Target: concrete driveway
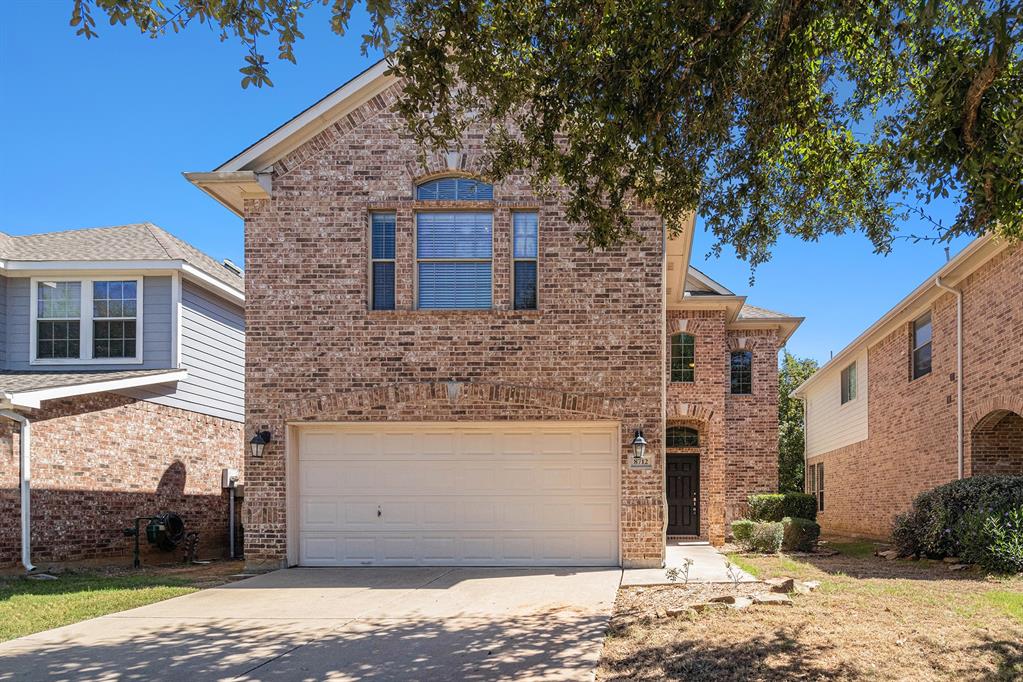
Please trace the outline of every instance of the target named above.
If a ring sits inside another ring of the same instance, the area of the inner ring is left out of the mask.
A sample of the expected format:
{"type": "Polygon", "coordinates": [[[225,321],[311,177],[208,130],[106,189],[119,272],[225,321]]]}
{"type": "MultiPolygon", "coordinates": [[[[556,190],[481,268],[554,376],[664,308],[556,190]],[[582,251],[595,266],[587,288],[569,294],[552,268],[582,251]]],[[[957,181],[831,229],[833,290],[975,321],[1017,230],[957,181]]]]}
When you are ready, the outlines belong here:
{"type": "Polygon", "coordinates": [[[604,633],[621,577],[620,569],[309,568],[284,570],[0,644],[0,680],[211,680],[406,680],[589,679],[599,657],[604,633]]]}

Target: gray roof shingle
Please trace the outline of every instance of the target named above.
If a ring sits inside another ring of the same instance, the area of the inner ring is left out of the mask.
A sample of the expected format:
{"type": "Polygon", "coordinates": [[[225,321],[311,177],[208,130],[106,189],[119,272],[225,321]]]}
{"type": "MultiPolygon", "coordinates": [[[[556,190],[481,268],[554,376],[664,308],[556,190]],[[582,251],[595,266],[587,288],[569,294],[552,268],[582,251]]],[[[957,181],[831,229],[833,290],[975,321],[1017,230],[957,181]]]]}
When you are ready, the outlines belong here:
{"type": "Polygon", "coordinates": [[[152,260],[184,261],[209,276],[240,291],[244,291],[244,279],[213,258],[151,223],[139,223],[119,226],[92,228],[18,236],[0,233],[0,258],[21,261],[100,261],[152,260]]]}
{"type": "Polygon", "coordinates": [[[767,320],[772,319],[793,319],[792,317],[785,314],[754,306],[744,303],[738,315],[738,319],[763,319],[767,320]]]}

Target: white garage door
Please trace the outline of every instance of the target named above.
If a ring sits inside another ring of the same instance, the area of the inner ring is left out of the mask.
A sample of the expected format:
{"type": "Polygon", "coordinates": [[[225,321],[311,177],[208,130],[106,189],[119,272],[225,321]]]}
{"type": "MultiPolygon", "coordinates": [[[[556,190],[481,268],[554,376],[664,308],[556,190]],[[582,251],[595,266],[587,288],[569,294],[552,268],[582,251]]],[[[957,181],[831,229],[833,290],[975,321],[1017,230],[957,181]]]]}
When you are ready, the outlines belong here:
{"type": "Polygon", "coordinates": [[[306,566],[373,565],[618,565],[619,434],[617,424],[512,423],[499,424],[417,423],[303,426],[298,431],[299,529],[299,563],[306,566]]]}

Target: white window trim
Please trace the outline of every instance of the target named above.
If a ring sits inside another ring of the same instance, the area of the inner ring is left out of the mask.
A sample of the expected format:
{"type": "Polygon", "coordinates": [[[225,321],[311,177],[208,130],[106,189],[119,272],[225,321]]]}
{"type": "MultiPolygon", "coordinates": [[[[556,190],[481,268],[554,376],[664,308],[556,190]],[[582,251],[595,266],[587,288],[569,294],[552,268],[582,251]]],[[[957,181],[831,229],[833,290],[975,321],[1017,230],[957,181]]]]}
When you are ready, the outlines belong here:
{"type": "Polygon", "coordinates": [[[31,277],[30,282],[30,294],[29,365],[122,365],[143,363],[143,342],[144,296],[142,276],[106,275],[89,276],[31,277]],[[93,358],[93,283],[103,281],[134,281],[136,285],[136,356],[129,358],[93,358]],[[42,282],[81,282],[80,320],[80,358],[37,358],[38,285],[42,282]]]}

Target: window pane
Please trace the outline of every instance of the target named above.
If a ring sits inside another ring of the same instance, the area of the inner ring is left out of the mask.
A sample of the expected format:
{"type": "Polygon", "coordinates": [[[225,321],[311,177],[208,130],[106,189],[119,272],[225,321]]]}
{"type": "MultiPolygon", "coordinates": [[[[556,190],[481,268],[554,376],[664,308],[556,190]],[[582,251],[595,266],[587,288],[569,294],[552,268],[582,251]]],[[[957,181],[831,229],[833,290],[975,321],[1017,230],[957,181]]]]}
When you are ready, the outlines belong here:
{"type": "Polygon", "coordinates": [[[488,213],[418,213],[417,218],[417,258],[467,258],[490,259],[492,252],[492,216],[488,213]]]}
{"type": "Polygon", "coordinates": [[[37,324],[37,342],[36,357],[41,358],[79,358],[80,322],[76,320],[62,321],[51,321],[39,320],[37,324]]]}
{"type": "Polygon", "coordinates": [[[427,262],[419,264],[419,282],[418,307],[425,309],[466,308],[491,308],[491,264],[471,262],[427,262]]]}
{"type": "Polygon", "coordinates": [[[853,363],[842,371],[841,378],[841,403],[843,404],[856,398],[856,365],[853,363]]]}
{"type": "Polygon", "coordinates": [[[37,317],[41,319],[48,318],[80,318],[81,282],[39,282],[37,288],[37,317]]]}
{"type": "Polygon", "coordinates": [[[537,280],[536,261],[515,261],[514,266],[514,308],[518,310],[537,308],[537,280]]]}
{"type": "Polygon", "coordinates": [[[132,281],[93,282],[93,318],[102,318],[135,317],[137,308],[136,301],[137,283],[132,281]]]}
{"type": "Polygon", "coordinates": [[[932,337],[932,332],[931,317],[929,313],[914,321],[914,348],[918,348],[921,346],[930,342],[932,337]]]}
{"type": "Polygon", "coordinates": [[[393,310],[395,306],[394,293],[395,286],[394,267],[394,262],[374,262],[373,267],[373,290],[372,301],[374,310],[393,310]]]}
{"type": "Polygon", "coordinates": [[[824,511],[824,463],[817,464],[818,505],[818,511],[824,511]]]}
{"type": "Polygon", "coordinates": [[[699,436],[697,430],[689,427],[668,427],[666,434],[666,447],[670,448],[699,447],[699,436]]]}
{"type": "Polygon", "coordinates": [[[695,337],[689,334],[682,333],[672,336],[671,355],[671,382],[693,382],[695,378],[695,337]]]}
{"type": "Polygon", "coordinates": [[[136,354],[136,333],[137,323],[133,320],[126,320],[122,321],[93,321],[93,358],[134,358],[136,354]]]}
{"type": "Polygon", "coordinates": [[[487,201],[493,198],[493,186],[470,178],[453,178],[442,178],[426,182],[418,186],[416,195],[418,200],[461,200],[470,201],[474,200],[487,201]]]}
{"type": "Polygon", "coordinates": [[[538,222],[537,213],[515,212],[513,216],[514,245],[513,258],[529,259],[537,257],[537,242],[538,222]]]}
{"type": "Polygon", "coordinates": [[[749,351],[737,351],[731,353],[731,394],[748,394],[752,393],[752,353],[749,351]]]}
{"type": "Polygon", "coordinates": [[[395,229],[396,219],[394,214],[373,213],[372,218],[372,233],[371,238],[373,259],[395,259],[395,229]]]}
{"type": "Polygon", "coordinates": [[[913,379],[918,378],[931,372],[931,344],[929,343],[915,350],[913,354],[913,379]]]}

